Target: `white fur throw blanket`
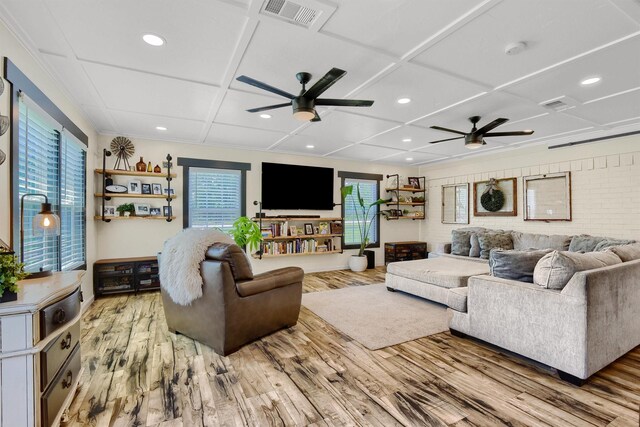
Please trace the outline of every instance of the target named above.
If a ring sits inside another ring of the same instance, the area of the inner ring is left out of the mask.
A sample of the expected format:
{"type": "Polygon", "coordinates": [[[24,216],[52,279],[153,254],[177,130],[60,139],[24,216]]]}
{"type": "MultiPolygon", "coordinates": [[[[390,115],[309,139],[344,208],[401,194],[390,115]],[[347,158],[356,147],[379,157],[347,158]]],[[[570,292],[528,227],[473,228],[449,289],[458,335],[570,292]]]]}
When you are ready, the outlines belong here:
{"type": "Polygon", "coordinates": [[[162,287],[177,305],[190,305],[192,301],[202,296],[202,288],[203,282],[200,272],[200,263],[204,260],[207,249],[213,244],[218,242],[229,243],[236,243],[230,236],[216,229],[188,228],[166,241],[161,254],[159,274],[162,287]]]}

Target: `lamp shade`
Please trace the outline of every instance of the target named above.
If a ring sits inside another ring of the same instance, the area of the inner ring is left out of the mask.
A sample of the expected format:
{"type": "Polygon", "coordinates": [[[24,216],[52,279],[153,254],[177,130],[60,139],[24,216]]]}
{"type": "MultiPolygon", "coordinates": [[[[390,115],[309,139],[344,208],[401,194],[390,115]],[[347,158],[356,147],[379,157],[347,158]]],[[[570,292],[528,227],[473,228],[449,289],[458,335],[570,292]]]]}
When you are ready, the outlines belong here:
{"type": "Polygon", "coordinates": [[[33,236],[56,236],[60,234],[60,218],[56,214],[52,212],[50,203],[42,203],[40,212],[34,216],[32,224],[33,236]]]}

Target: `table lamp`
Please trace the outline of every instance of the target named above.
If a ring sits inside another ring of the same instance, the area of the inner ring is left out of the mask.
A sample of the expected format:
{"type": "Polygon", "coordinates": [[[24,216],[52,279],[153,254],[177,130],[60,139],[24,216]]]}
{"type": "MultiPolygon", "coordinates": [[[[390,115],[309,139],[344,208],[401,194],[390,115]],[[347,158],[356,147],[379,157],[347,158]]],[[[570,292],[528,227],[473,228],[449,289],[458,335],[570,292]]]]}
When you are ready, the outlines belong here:
{"type": "MultiPolygon", "coordinates": [[[[56,214],[52,212],[51,206],[46,195],[37,193],[29,193],[21,196],[20,207],[20,262],[24,263],[24,199],[27,197],[40,197],[44,198],[45,202],[41,204],[41,209],[39,213],[34,216],[32,223],[33,236],[58,236],[60,233],[60,218],[56,214]]],[[[43,270],[42,268],[37,272],[29,273],[29,278],[36,278],[49,276],[53,273],[49,270],[43,270]]]]}

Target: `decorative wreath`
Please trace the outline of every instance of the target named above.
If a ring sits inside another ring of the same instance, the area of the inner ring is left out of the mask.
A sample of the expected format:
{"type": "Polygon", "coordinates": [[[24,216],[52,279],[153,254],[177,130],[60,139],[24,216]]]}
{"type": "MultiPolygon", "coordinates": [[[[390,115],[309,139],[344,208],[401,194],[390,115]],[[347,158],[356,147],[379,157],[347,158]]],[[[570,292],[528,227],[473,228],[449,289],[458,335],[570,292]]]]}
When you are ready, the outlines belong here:
{"type": "Polygon", "coordinates": [[[484,209],[490,212],[496,212],[500,210],[504,205],[505,199],[503,192],[497,188],[497,183],[495,179],[491,179],[485,191],[481,196],[481,204],[484,209]]]}

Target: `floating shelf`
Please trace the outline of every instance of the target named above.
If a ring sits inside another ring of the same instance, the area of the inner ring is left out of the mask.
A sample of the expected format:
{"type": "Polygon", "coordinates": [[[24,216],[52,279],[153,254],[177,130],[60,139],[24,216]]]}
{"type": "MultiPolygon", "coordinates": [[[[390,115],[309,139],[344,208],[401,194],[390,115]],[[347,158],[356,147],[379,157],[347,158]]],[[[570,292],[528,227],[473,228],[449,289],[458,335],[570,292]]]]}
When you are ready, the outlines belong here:
{"type": "Polygon", "coordinates": [[[94,194],[95,197],[122,198],[144,198],[165,199],[168,197],[175,200],[176,195],[169,196],[163,195],[158,195],[127,193],[98,193],[94,194]]]}
{"type": "Polygon", "coordinates": [[[384,204],[388,205],[392,205],[394,206],[398,205],[415,206],[423,206],[424,204],[424,202],[391,202],[387,203],[384,204]]]}
{"type": "MultiPolygon", "coordinates": [[[[127,171],[123,170],[119,170],[107,169],[103,171],[103,169],[94,169],[95,173],[102,174],[103,172],[107,175],[115,175],[130,176],[145,177],[149,177],[166,178],[168,173],[163,172],[161,173],[147,172],[127,171]]],[[[168,175],[174,179],[177,175],[173,173],[168,175]]]]}
{"type": "MultiPolygon", "coordinates": [[[[131,216],[127,217],[121,216],[105,216],[105,219],[112,220],[165,220],[168,218],[159,214],[159,216],[131,216]]],[[[93,218],[97,220],[102,220],[102,215],[97,215],[93,218]]],[[[171,216],[170,219],[172,220],[176,218],[175,216],[171,216]]]]}
{"type": "MultiPolygon", "coordinates": [[[[334,251],[312,252],[295,253],[273,254],[262,254],[262,258],[282,257],[285,256],[293,256],[316,255],[339,254],[343,252],[339,250],[334,251]]],[[[252,257],[258,259],[260,258],[260,255],[252,254],[252,257]]]]}
{"type": "Polygon", "coordinates": [[[263,238],[263,241],[271,241],[286,240],[309,239],[326,238],[335,237],[339,237],[343,234],[320,234],[306,235],[302,235],[294,236],[279,236],[268,238],[263,238]]]}
{"type": "Polygon", "coordinates": [[[425,189],[418,189],[406,187],[401,187],[399,188],[385,188],[385,191],[389,192],[394,191],[402,191],[415,193],[420,192],[424,192],[427,190],[425,189]]]}
{"type": "Polygon", "coordinates": [[[422,220],[426,218],[423,216],[419,217],[401,216],[399,217],[395,216],[393,217],[389,216],[391,217],[386,217],[386,219],[391,220],[405,219],[418,220],[422,220]]]}
{"type": "Polygon", "coordinates": [[[321,222],[328,221],[342,221],[342,218],[338,217],[329,217],[325,218],[313,217],[263,217],[265,218],[250,218],[254,221],[258,221],[261,219],[265,222],[290,221],[323,221],[321,222]]]}

